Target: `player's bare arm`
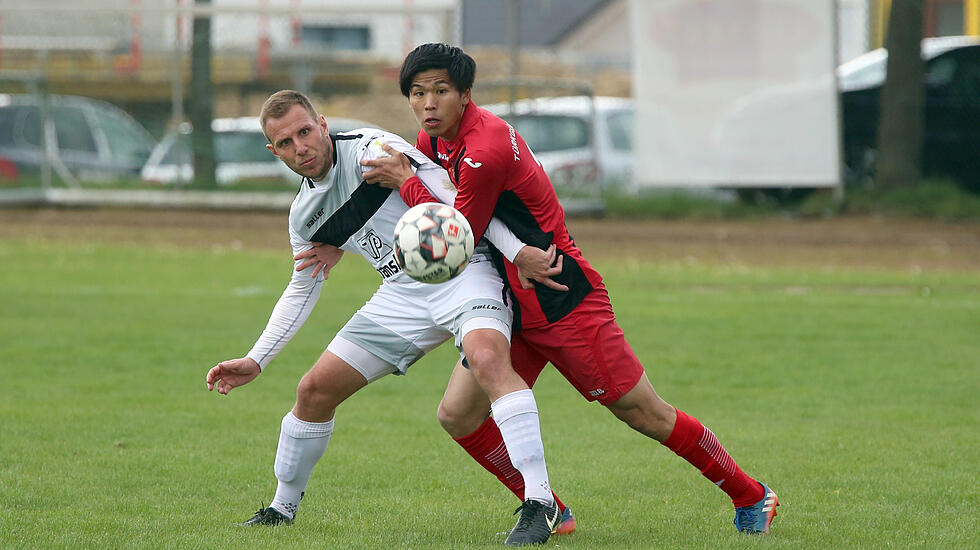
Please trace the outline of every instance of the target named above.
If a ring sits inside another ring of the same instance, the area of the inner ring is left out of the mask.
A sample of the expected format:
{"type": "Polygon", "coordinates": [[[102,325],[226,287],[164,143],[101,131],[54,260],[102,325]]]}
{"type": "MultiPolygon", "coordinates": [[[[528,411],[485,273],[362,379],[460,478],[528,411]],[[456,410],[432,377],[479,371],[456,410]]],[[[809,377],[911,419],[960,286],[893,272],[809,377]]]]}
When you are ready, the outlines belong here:
{"type": "Polygon", "coordinates": [[[313,243],[313,247],[294,256],[294,260],[305,260],[295,266],[295,270],[299,272],[311,266],[315,266],[311,274],[311,278],[316,278],[321,271],[325,280],[328,278],[330,270],[340,261],[343,255],[343,250],[335,246],[323,243],[313,243]]]}
{"type": "Polygon", "coordinates": [[[404,182],[415,175],[407,158],[396,150],[387,144],[382,144],[382,148],[390,157],[363,160],[359,163],[363,166],[373,168],[362,175],[366,183],[376,184],[393,189],[399,189],[404,182]]]}
{"type": "Polygon", "coordinates": [[[220,362],[208,371],[206,378],[208,390],[211,391],[217,387],[218,392],[223,395],[227,395],[233,388],[241,386],[251,381],[261,373],[261,368],[253,359],[246,357],[220,362]]]}

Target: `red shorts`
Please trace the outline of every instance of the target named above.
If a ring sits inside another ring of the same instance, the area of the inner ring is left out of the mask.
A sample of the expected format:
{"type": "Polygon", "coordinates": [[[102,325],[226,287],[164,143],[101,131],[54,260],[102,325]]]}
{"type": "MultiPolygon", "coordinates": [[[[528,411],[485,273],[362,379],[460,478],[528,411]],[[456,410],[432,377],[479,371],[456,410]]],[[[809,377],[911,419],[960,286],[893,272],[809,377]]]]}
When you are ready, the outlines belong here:
{"type": "Polygon", "coordinates": [[[627,342],[624,333],[617,323],[605,288],[596,288],[570,313],[556,322],[538,328],[522,329],[512,336],[511,355],[513,369],[532,387],[549,360],[587,400],[607,405],[617,400],[637,384],[644,372],[642,365],[627,342]]]}

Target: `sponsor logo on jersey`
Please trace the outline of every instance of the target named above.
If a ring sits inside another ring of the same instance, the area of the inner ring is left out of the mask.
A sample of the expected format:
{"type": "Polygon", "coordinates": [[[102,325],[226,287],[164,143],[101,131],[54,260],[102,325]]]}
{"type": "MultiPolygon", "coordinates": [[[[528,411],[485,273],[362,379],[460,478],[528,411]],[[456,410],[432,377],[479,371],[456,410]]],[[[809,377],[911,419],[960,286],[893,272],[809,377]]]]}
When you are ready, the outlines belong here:
{"type": "Polygon", "coordinates": [[[379,260],[392,252],[392,248],[371,229],[357,241],[359,246],[375,261],[379,260]]]}
{"type": "Polygon", "coordinates": [[[382,277],[382,278],[386,280],[391,277],[392,277],[402,271],[393,257],[386,263],[380,266],[376,268],[376,269],[382,277]]]}
{"type": "Polygon", "coordinates": [[[317,220],[321,218],[324,213],[324,209],[320,208],[310,219],[306,224],[306,228],[311,228],[315,224],[317,220]]]}
{"type": "Polygon", "coordinates": [[[509,136],[512,149],[514,156],[514,161],[520,161],[519,148],[516,139],[516,131],[512,126],[508,124],[509,136]]]}
{"type": "Polygon", "coordinates": [[[448,154],[440,152],[437,152],[437,158],[448,163],[450,159],[448,154]]]}
{"type": "Polygon", "coordinates": [[[483,163],[479,162],[474,162],[470,157],[466,157],[462,160],[471,167],[475,169],[481,167],[483,163]]]}

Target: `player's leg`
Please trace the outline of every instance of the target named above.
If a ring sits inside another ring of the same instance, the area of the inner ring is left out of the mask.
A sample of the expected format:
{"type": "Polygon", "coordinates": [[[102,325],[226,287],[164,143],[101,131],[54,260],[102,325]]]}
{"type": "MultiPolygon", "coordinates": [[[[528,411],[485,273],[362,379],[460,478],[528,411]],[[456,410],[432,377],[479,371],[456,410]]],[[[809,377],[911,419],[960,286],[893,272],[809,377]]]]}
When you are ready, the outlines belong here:
{"type": "Polygon", "coordinates": [[[292,410],[283,417],[274,468],[278,482],[275,495],[269,507],[262,509],[242,525],[290,523],[294,518],[315,466],[326,450],[333,428],[335,411],[338,405],[368,383],[368,378],[328,348],[321,356],[311,369],[303,376],[298,385],[296,402],[292,410]]]}
{"type": "Polygon", "coordinates": [[[508,545],[539,544],[546,541],[560,517],[549,484],[536,402],[528,386],[514,370],[510,361],[510,309],[500,300],[503,284],[489,262],[472,263],[461,275],[440,289],[446,296],[433,296],[435,301],[430,309],[437,320],[450,328],[456,337],[455,343],[462,352],[469,371],[490,400],[491,411],[513,465],[522,475],[525,487],[524,504],[520,507],[521,518],[506,540],[508,545]]]}
{"type": "Polygon", "coordinates": [[[641,433],[660,442],[693,465],[706,477],[728,494],[737,510],[756,506],[768,516],[761,518],[764,528],[756,522],[750,522],[759,532],[767,530],[777,504],[774,492],[771,506],[765,506],[770,490],[743,472],[711,431],[694,418],[673,407],[658,395],[644,373],[643,368],[617,323],[604,289],[597,289],[572,313],[543,331],[525,331],[524,338],[533,340],[535,347],[552,362],[587,399],[596,399],[620,419],[641,433]]]}
{"type": "MultiPolygon", "coordinates": [[[[445,393],[438,410],[438,419],[443,427],[468,454],[502,483],[522,502],[525,498],[523,477],[511,462],[499,429],[490,414],[490,402],[469,371],[459,361],[454,369],[445,393]]],[[[573,532],[576,526],[574,516],[553,491],[552,495],[562,515],[562,522],[553,530],[553,534],[565,534],[573,532]]],[[[541,362],[537,372],[546,364],[541,362]]],[[[512,361],[514,351],[512,345],[512,361]]]]}

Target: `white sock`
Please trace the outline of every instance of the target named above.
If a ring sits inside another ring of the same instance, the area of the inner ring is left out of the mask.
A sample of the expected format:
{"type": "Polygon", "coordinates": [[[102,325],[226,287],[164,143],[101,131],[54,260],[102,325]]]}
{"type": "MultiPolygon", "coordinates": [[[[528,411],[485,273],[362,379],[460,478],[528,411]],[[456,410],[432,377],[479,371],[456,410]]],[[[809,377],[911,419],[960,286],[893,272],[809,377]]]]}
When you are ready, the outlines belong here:
{"type": "Polygon", "coordinates": [[[536,403],[531,389],[517,391],[504,395],[491,404],[494,419],[500,431],[512,463],[524,478],[525,490],[525,499],[538,500],[546,504],[553,504],[554,500],[549,483],[536,403]]]}
{"type": "Polygon", "coordinates": [[[270,506],[289,518],[294,517],[315,465],[325,452],[334,424],[334,420],[322,423],[308,422],[298,419],[291,411],[283,417],[274,468],[278,483],[275,496],[270,506]]]}

